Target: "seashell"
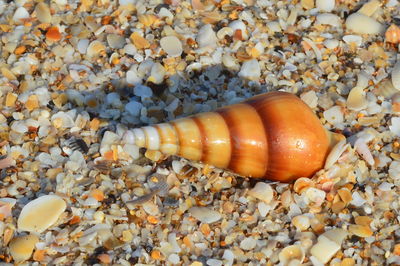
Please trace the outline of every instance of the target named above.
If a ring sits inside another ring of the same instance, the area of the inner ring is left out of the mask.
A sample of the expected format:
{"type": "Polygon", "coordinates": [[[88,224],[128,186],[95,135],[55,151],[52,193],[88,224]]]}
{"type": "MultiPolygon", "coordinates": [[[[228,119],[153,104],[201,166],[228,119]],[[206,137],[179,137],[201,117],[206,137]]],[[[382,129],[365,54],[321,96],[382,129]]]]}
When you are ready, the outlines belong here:
{"type": "Polygon", "coordinates": [[[316,19],[316,22],[317,24],[328,25],[335,27],[341,27],[342,23],[340,17],[334,14],[326,13],[322,13],[324,14],[319,14],[316,19]]]}
{"type": "Polygon", "coordinates": [[[364,92],[362,87],[357,87],[356,85],[350,92],[347,99],[346,104],[347,106],[350,110],[359,111],[366,108],[368,104],[368,100],[366,98],[365,92],[364,92]]]}
{"type": "Polygon", "coordinates": [[[333,148],[329,154],[326,160],[324,168],[327,169],[334,165],[338,160],[343,153],[349,146],[349,144],[346,144],[346,140],[341,140],[343,141],[339,141],[333,148]]]}
{"type": "Polygon", "coordinates": [[[260,78],[261,74],[261,69],[259,63],[256,59],[254,59],[244,62],[241,68],[239,74],[238,72],[239,77],[240,77],[251,80],[256,80],[260,78]]]}
{"type": "Polygon", "coordinates": [[[292,265],[300,265],[303,261],[305,257],[305,253],[301,246],[299,245],[291,245],[282,249],[279,255],[280,264],[285,266],[292,265]],[[293,262],[294,261],[299,262],[296,264],[292,264],[293,262]]]}
{"type": "Polygon", "coordinates": [[[216,34],[213,30],[211,25],[209,24],[203,25],[200,29],[196,38],[199,48],[215,48],[217,45],[217,38],[216,34]]]}
{"type": "Polygon", "coordinates": [[[46,3],[41,2],[36,5],[35,10],[37,18],[41,23],[51,23],[52,16],[51,15],[50,9],[46,3]]]}
{"type": "Polygon", "coordinates": [[[360,154],[363,158],[369,165],[373,166],[375,162],[373,157],[367,145],[365,140],[362,138],[358,138],[355,142],[354,147],[358,154],[360,154]]]}
{"type": "Polygon", "coordinates": [[[393,24],[386,30],[385,37],[386,42],[392,43],[395,44],[400,43],[400,29],[397,25],[393,24]]]}
{"type": "Polygon", "coordinates": [[[170,122],[128,130],[123,137],[125,143],[132,144],[152,150],[158,150],[167,155],[176,155],[194,161],[200,161],[221,168],[228,169],[242,176],[263,178],[280,181],[288,182],[300,177],[310,177],[324,166],[325,160],[332,147],[339,141],[344,138],[342,135],[326,131],[310,108],[295,95],[284,92],[272,92],[259,95],[240,103],[225,107],[212,112],[201,113],[187,118],[178,119],[170,122]]]}
{"type": "Polygon", "coordinates": [[[383,32],[383,25],[378,22],[374,19],[370,17],[360,13],[353,13],[348,17],[346,21],[346,25],[347,29],[360,34],[379,34],[383,32]]]}
{"type": "Polygon", "coordinates": [[[31,256],[37,242],[39,242],[39,238],[35,235],[31,234],[32,235],[19,236],[12,239],[9,245],[10,253],[12,257],[15,262],[22,262],[29,259],[31,256]]]}
{"type": "Polygon", "coordinates": [[[318,242],[312,247],[310,251],[311,255],[315,257],[319,262],[325,264],[331,260],[334,255],[339,251],[341,246],[335,242],[326,237],[322,235],[318,238],[318,242]]]}
{"type": "Polygon", "coordinates": [[[86,52],[87,54],[87,56],[91,57],[100,55],[101,52],[105,51],[106,47],[105,46],[102,42],[96,40],[92,42],[91,42],[88,47],[86,52]]]}
{"type": "Polygon", "coordinates": [[[234,20],[236,21],[233,21],[227,26],[232,29],[235,36],[235,32],[240,31],[241,36],[241,40],[247,40],[249,36],[248,33],[246,26],[243,21],[239,20],[234,20]]]}
{"type": "Polygon", "coordinates": [[[152,14],[141,14],[143,15],[139,15],[138,18],[139,22],[143,24],[146,27],[150,27],[157,23],[159,20],[159,19],[156,15],[152,14]]]}
{"type": "Polygon", "coordinates": [[[357,47],[361,46],[362,42],[362,37],[358,35],[347,35],[343,36],[343,39],[346,44],[351,45],[352,43],[356,45],[357,47]]]}
{"type": "Polygon", "coordinates": [[[64,200],[58,196],[54,195],[47,195],[38,198],[30,202],[24,206],[19,216],[17,224],[19,229],[25,231],[40,233],[44,231],[56,222],[60,215],[64,212],[66,208],[66,204],[64,200]]]}
{"type": "Polygon", "coordinates": [[[381,4],[380,1],[376,0],[372,0],[362,6],[357,12],[364,15],[368,16],[372,16],[379,8],[381,4]]]}
{"type": "Polygon", "coordinates": [[[398,61],[395,65],[391,73],[391,78],[393,87],[397,90],[400,90],[400,61],[398,61]]]}
{"type": "Polygon", "coordinates": [[[393,85],[391,80],[389,79],[385,79],[379,83],[377,88],[374,92],[378,95],[383,96],[386,98],[390,98],[394,95],[399,92],[393,85]]]}

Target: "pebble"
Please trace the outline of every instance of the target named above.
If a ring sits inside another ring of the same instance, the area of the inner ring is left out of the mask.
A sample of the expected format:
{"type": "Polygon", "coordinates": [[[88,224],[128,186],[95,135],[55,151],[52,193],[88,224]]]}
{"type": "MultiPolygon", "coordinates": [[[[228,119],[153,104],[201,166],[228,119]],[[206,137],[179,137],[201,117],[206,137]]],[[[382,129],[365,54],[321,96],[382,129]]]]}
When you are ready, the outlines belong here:
{"type": "Polygon", "coordinates": [[[395,65],[393,68],[391,75],[392,84],[395,89],[400,91],[400,59],[395,65]]]}
{"type": "Polygon", "coordinates": [[[240,77],[251,80],[257,80],[260,78],[261,74],[261,69],[259,63],[256,59],[252,59],[243,63],[243,64],[238,75],[240,77]]]}
{"type": "Polygon", "coordinates": [[[32,232],[37,233],[41,233],[53,225],[58,219],[60,215],[64,212],[66,208],[66,204],[64,200],[60,197],[55,195],[46,195],[38,198],[30,202],[24,206],[20,214],[17,222],[19,230],[32,232]]]}
{"type": "Polygon", "coordinates": [[[391,125],[389,126],[390,132],[396,136],[400,137],[400,117],[392,117],[390,121],[391,121],[391,125]]]}
{"type": "Polygon", "coordinates": [[[265,202],[259,202],[257,205],[257,207],[261,216],[263,217],[267,217],[266,216],[269,212],[271,210],[271,206],[266,204],[265,202]]]}
{"type": "Polygon", "coordinates": [[[252,189],[248,191],[248,195],[249,195],[256,198],[261,200],[268,204],[269,203],[271,202],[273,198],[274,192],[271,186],[271,185],[268,184],[264,182],[258,182],[252,189]]]}
{"type": "Polygon", "coordinates": [[[316,9],[317,7],[320,11],[327,12],[332,12],[335,7],[335,0],[316,0],[315,5],[316,3],[316,9]]]}
{"type": "Polygon", "coordinates": [[[139,97],[141,97],[142,101],[147,98],[148,98],[152,97],[153,93],[151,89],[151,88],[148,87],[143,85],[138,85],[134,87],[134,94],[139,97]]]}
{"type": "Polygon", "coordinates": [[[52,18],[50,10],[47,4],[43,2],[41,2],[37,4],[35,8],[36,16],[39,21],[43,23],[51,23],[52,18]]]}
{"type": "Polygon", "coordinates": [[[165,36],[167,37],[163,37],[160,41],[160,45],[163,50],[171,57],[177,57],[182,55],[183,50],[181,41],[175,36],[165,36]]]}
{"type": "Polygon", "coordinates": [[[30,17],[29,13],[25,8],[21,6],[22,7],[18,7],[15,12],[13,16],[13,20],[16,22],[21,22],[21,20],[26,19],[28,19],[30,17]]]}
{"type": "Polygon", "coordinates": [[[15,262],[19,263],[29,259],[31,256],[37,242],[39,242],[39,238],[35,235],[31,234],[30,235],[20,236],[15,237],[10,241],[9,246],[10,253],[15,262]]]}
{"type": "Polygon", "coordinates": [[[354,87],[350,92],[347,99],[346,103],[347,107],[351,110],[358,111],[362,110],[366,108],[368,104],[368,100],[366,99],[366,95],[362,87],[354,87]]]}
{"type": "Polygon", "coordinates": [[[315,91],[312,91],[312,90],[305,93],[301,94],[300,98],[312,109],[317,107],[318,103],[318,98],[315,92],[315,91]]]}
{"type": "Polygon", "coordinates": [[[207,25],[202,26],[199,31],[196,38],[199,48],[216,48],[217,44],[217,38],[216,34],[213,30],[211,25],[209,24],[205,24],[207,25]]]}
{"type": "Polygon", "coordinates": [[[251,250],[255,248],[257,243],[256,239],[255,239],[251,237],[246,237],[248,238],[244,238],[240,243],[240,248],[244,250],[251,250]]]}
{"type": "Polygon", "coordinates": [[[180,262],[180,258],[177,254],[173,253],[174,254],[170,254],[168,257],[168,261],[173,264],[178,264],[180,262]]]}
{"type": "Polygon", "coordinates": [[[294,265],[300,265],[303,261],[305,257],[305,253],[303,249],[300,245],[291,245],[282,249],[278,256],[279,256],[279,260],[281,264],[285,266],[294,265]]]}
{"type": "Polygon", "coordinates": [[[147,214],[155,216],[159,214],[159,210],[158,206],[154,203],[150,201],[146,201],[148,202],[145,202],[142,206],[144,210],[147,214]]]}
{"type": "Polygon", "coordinates": [[[362,41],[363,41],[362,37],[358,35],[344,35],[346,36],[342,36],[344,37],[342,38],[345,43],[349,45],[354,44],[358,47],[362,45],[362,41]]]}
{"type": "Polygon", "coordinates": [[[142,108],[143,106],[142,104],[136,101],[131,101],[125,105],[125,111],[127,111],[130,115],[135,116],[139,116],[142,108]]]}
{"type": "Polygon", "coordinates": [[[359,34],[380,34],[384,32],[384,28],[383,25],[378,22],[374,19],[365,15],[358,13],[352,13],[347,19],[345,24],[347,29],[359,34]]]}
{"type": "Polygon", "coordinates": [[[116,49],[120,49],[124,47],[126,42],[124,37],[120,35],[116,34],[110,34],[108,35],[107,36],[107,42],[110,47],[116,49]]]}
{"type": "Polygon", "coordinates": [[[247,40],[249,36],[248,35],[247,29],[246,26],[243,21],[239,20],[234,20],[227,26],[233,30],[233,34],[235,34],[236,31],[240,31],[241,39],[242,40],[247,40]]]}
{"type": "Polygon", "coordinates": [[[342,124],[344,120],[344,116],[340,106],[334,106],[323,112],[324,117],[327,121],[328,122],[333,125],[342,124]]]}
{"type": "Polygon", "coordinates": [[[210,224],[219,221],[222,217],[220,213],[216,211],[210,209],[206,207],[193,207],[189,209],[189,213],[195,218],[203,223],[210,224]]]}
{"type": "Polygon", "coordinates": [[[215,259],[209,259],[206,261],[207,265],[212,266],[222,266],[223,264],[223,262],[219,260],[215,259]]]}
{"type": "Polygon", "coordinates": [[[334,14],[326,13],[322,13],[324,14],[319,14],[316,19],[316,22],[317,24],[328,25],[335,27],[341,27],[342,25],[342,23],[340,17],[334,14]]]}

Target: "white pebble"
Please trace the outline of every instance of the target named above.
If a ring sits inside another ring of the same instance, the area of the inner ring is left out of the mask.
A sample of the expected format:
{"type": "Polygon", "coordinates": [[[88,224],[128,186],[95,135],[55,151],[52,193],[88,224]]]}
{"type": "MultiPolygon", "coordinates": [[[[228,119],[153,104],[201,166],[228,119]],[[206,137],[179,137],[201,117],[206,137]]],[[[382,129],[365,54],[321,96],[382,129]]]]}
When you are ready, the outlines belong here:
{"type": "Polygon", "coordinates": [[[261,69],[259,63],[256,59],[254,59],[244,62],[241,68],[239,74],[238,72],[239,77],[245,78],[251,80],[256,80],[260,78],[261,74],[261,69]]]}
{"type": "Polygon", "coordinates": [[[340,245],[324,236],[320,236],[317,243],[312,247],[310,251],[311,255],[318,259],[319,262],[326,264],[340,249],[340,245]]]}
{"type": "Polygon", "coordinates": [[[271,206],[266,204],[265,202],[259,202],[257,205],[257,207],[261,216],[263,217],[267,217],[266,216],[271,209],[271,206]]]}
{"type": "Polygon", "coordinates": [[[362,37],[358,35],[345,35],[344,37],[343,35],[343,40],[346,44],[351,45],[352,43],[356,44],[357,47],[361,46],[362,42],[362,37]]]}
{"type": "Polygon", "coordinates": [[[365,15],[358,13],[353,13],[347,18],[346,23],[346,27],[347,29],[359,34],[378,34],[383,33],[384,29],[383,25],[378,22],[374,19],[365,15]]]}
{"type": "Polygon", "coordinates": [[[227,26],[233,30],[233,33],[240,29],[242,37],[243,40],[247,40],[248,39],[248,35],[246,26],[243,21],[239,20],[234,20],[236,21],[233,21],[227,26]]]}
{"type": "Polygon", "coordinates": [[[316,21],[317,24],[328,25],[335,27],[341,27],[342,23],[340,17],[334,14],[327,13],[323,13],[318,15],[316,21]]]}
{"type": "Polygon", "coordinates": [[[327,12],[331,12],[335,7],[335,0],[316,0],[316,7],[321,11],[327,12]]]}
{"type": "Polygon", "coordinates": [[[183,50],[181,41],[175,36],[165,36],[167,37],[163,37],[160,41],[161,48],[169,55],[167,56],[175,57],[179,56],[182,54],[183,50]]]}
{"type": "Polygon", "coordinates": [[[397,90],[400,90],[400,59],[395,65],[391,73],[391,78],[393,87],[397,90]]]}
{"type": "Polygon", "coordinates": [[[178,264],[180,262],[180,258],[177,254],[173,253],[174,254],[170,254],[168,258],[168,261],[173,264],[178,264]]]}
{"type": "Polygon", "coordinates": [[[17,8],[17,9],[14,14],[13,16],[13,20],[16,22],[22,22],[19,20],[28,19],[30,16],[28,12],[25,8],[21,6],[22,7],[17,8]]]}
{"type": "Polygon", "coordinates": [[[155,216],[159,214],[159,210],[158,206],[154,203],[150,201],[146,202],[142,205],[142,206],[144,210],[147,214],[155,216]]]}
{"type": "Polygon", "coordinates": [[[390,191],[394,185],[394,184],[386,182],[384,182],[380,184],[378,188],[382,191],[390,191]]]}
{"type": "Polygon", "coordinates": [[[352,197],[352,201],[349,203],[357,207],[360,207],[366,203],[366,200],[362,198],[358,192],[353,192],[352,197]]]}
{"type": "Polygon", "coordinates": [[[220,213],[218,212],[205,207],[193,207],[189,209],[189,213],[195,218],[203,223],[213,223],[221,219],[222,217],[220,213]]]}
{"type": "Polygon", "coordinates": [[[240,248],[244,250],[251,250],[255,248],[257,242],[254,238],[250,237],[248,237],[244,239],[240,242],[240,248]]]}
{"type": "Polygon", "coordinates": [[[323,42],[323,43],[326,48],[331,49],[336,49],[334,48],[338,47],[339,43],[339,41],[335,39],[328,39],[323,42]]]}
{"type": "Polygon", "coordinates": [[[28,127],[25,125],[25,121],[14,121],[11,126],[11,130],[12,130],[18,133],[22,134],[27,132],[28,131],[28,127]]]}
{"type": "Polygon", "coordinates": [[[264,182],[258,182],[252,189],[248,191],[248,194],[251,196],[261,200],[267,203],[269,203],[271,202],[273,198],[274,192],[271,186],[271,185],[268,184],[264,182]]]}
{"type": "Polygon", "coordinates": [[[217,45],[217,38],[216,34],[213,30],[211,25],[209,24],[205,24],[207,25],[202,26],[199,31],[196,39],[199,46],[199,48],[207,48],[205,47],[215,48],[217,45]]]}
{"type": "Polygon", "coordinates": [[[293,217],[292,222],[293,224],[298,230],[303,231],[307,230],[310,226],[310,221],[309,217],[308,217],[304,215],[300,215],[293,217]]]}
{"type": "Polygon", "coordinates": [[[307,92],[302,94],[300,97],[310,108],[316,108],[318,103],[318,98],[315,92],[316,91],[311,90],[307,92]]]}

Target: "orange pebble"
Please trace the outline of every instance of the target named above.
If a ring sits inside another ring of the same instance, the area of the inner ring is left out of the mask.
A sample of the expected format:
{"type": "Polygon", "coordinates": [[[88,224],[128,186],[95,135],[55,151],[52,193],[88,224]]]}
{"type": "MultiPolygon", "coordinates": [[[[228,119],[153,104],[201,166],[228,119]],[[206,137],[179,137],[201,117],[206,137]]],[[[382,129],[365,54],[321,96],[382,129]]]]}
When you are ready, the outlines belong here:
{"type": "Polygon", "coordinates": [[[81,220],[79,216],[73,216],[71,220],[69,222],[70,225],[76,224],[80,222],[80,220],[81,220]]]}
{"type": "Polygon", "coordinates": [[[154,216],[148,216],[147,219],[148,222],[152,224],[157,224],[158,223],[158,219],[154,216]]]}
{"type": "Polygon", "coordinates": [[[16,48],[14,52],[16,55],[20,55],[24,53],[26,50],[26,46],[20,46],[16,48]]]}
{"type": "Polygon", "coordinates": [[[33,259],[36,261],[43,261],[44,259],[44,258],[46,251],[44,250],[36,250],[33,255],[33,259]]]}
{"type": "Polygon", "coordinates": [[[59,31],[58,27],[54,26],[55,27],[51,27],[47,30],[46,34],[46,38],[51,41],[55,42],[59,41],[62,37],[61,33],[59,31]]]}
{"type": "Polygon", "coordinates": [[[394,43],[395,44],[400,43],[400,29],[397,25],[393,24],[387,29],[387,30],[385,34],[385,38],[386,42],[394,43]]]}
{"type": "Polygon", "coordinates": [[[111,263],[112,259],[111,259],[110,255],[106,254],[103,253],[103,254],[98,255],[98,260],[99,258],[100,262],[107,264],[111,263]]]}

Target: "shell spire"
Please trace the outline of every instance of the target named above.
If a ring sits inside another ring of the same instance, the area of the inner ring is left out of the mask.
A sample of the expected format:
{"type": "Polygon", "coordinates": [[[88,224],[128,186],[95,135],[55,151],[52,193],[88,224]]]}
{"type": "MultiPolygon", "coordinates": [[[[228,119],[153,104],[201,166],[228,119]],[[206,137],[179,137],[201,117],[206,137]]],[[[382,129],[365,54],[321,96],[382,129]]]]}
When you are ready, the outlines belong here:
{"type": "Polygon", "coordinates": [[[158,150],[165,154],[179,156],[190,160],[199,161],[221,168],[230,170],[243,176],[288,182],[300,177],[309,177],[323,167],[327,156],[332,147],[345,136],[329,132],[322,125],[311,109],[295,95],[283,92],[272,92],[256,96],[241,103],[228,106],[215,111],[202,113],[164,123],[132,129],[126,132],[124,136],[124,142],[132,144],[152,150],[158,150]]]}

